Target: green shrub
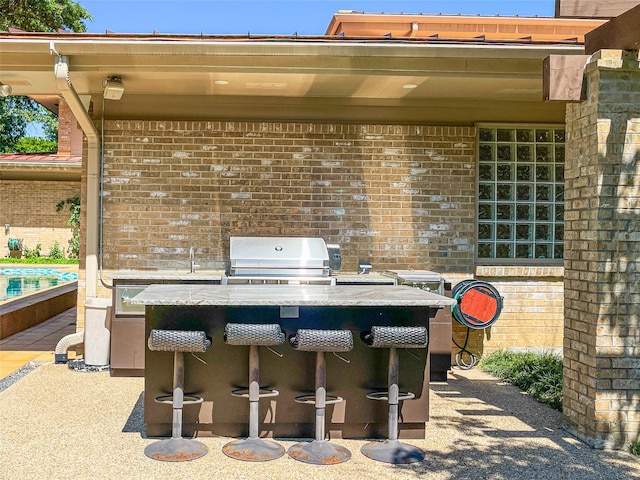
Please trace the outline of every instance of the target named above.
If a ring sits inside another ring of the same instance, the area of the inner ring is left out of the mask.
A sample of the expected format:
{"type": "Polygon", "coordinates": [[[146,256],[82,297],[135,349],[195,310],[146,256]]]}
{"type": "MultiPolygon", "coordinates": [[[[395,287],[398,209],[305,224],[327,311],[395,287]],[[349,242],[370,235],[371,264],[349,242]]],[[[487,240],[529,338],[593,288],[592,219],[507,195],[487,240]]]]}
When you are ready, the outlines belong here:
{"type": "Polygon", "coordinates": [[[81,210],[80,199],[76,194],[76,196],[68,198],[59,202],[56,206],[56,212],[61,212],[67,205],[69,212],[69,218],[66,224],[71,227],[73,232],[72,237],[69,241],[69,258],[78,258],[80,250],[80,228],[81,210]]]}
{"type": "Polygon", "coordinates": [[[49,253],[49,258],[59,260],[57,259],[62,259],[65,257],[64,252],[61,248],[58,241],[54,241],[49,253]]]}
{"type": "Polygon", "coordinates": [[[479,365],[480,369],[518,387],[540,402],[548,405],[557,410],[562,411],[562,359],[557,355],[550,353],[518,352],[513,352],[501,350],[483,357],[479,365]]]}
{"type": "Polygon", "coordinates": [[[630,445],[629,450],[633,455],[640,457],[640,442],[635,442],[630,445]]]}
{"type": "Polygon", "coordinates": [[[24,247],[24,255],[26,259],[36,258],[40,257],[41,249],[41,245],[40,243],[36,244],[35,249],[31,249],[25,246],[24,247]]]}

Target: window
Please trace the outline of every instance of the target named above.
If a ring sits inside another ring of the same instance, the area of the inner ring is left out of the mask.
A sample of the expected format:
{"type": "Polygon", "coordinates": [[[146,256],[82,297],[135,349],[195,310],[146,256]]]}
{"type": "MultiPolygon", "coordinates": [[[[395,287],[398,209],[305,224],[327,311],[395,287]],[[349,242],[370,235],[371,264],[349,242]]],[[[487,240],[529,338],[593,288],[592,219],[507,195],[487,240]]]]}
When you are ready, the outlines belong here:
{"type": "Polygon", "coordinates": [[[514,126],[516,127],[479,128],[478,215],[478,259],[562,259],[564,234],[564,172],[565,132],[563,128],[514,126]]]}

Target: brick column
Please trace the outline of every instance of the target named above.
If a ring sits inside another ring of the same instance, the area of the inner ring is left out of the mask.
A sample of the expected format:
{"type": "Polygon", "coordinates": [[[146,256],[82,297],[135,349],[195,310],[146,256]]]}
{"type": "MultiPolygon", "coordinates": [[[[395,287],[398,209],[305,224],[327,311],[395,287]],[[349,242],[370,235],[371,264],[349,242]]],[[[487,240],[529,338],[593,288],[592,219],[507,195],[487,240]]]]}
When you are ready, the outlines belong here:
{"type": "Polygon", "coordinates": [[[586,69],[587,101],[567,107],[567,146],[565,177],[565,314],[564,343],[564,416],[570,431],[596,448],[620,448],[627,442],[639,441],[640,433],[640,74],[638,51],[602,50],[594,55],[586,69]]]}

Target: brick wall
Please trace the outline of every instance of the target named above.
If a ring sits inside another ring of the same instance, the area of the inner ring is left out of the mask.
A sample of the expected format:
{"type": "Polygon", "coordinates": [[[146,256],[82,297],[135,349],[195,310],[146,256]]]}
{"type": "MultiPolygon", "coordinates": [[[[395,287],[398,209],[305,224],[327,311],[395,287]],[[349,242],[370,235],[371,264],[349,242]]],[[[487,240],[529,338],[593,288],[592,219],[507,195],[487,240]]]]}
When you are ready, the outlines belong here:
{"type": "Polygon", "coordinates": [[[640,440],[640,312],[640,282],[638,276],[640,269],[640,173],[638,166],[640,147],[640,70],[638,66],[638,52],[604,50],[596,54],[587,68],[588,100],[582,104],[570,105],[567,110],[567,152],[565,220],[566,255],[565,262],[565,310],[564,413],[569,426],[580,436],[596,447],[620,447],[626,442],[640,440]]]}
{"type": "MultiPolygon", "coordinates": [[[[455,342],[461,347],[467,342],[466,349],[478,357],[501,349],[522,350],[534,350],[561,353],[563,344],[564,302],[563,271],[563,267],[553,267],[477,266],[473,278],[491,283],[497,290],[502,298],[503,308],[497,321],[489,328],[482,330],[471,330],[467,341],[467,328],[455,321],[453,325],[453,334],[455,342]]],[[[461,349],[454,345],[452,352],[452,359],[455,364],[455,356],[461,349]]],[[[454,284],[464,279],[453,276],[454,284]]]]}
{"type": "Polygon", "coordinates": [[[66,250],[72,234],[71,230],[67,225],[69,215],[67,211],[56,212],[56,204],[61,201],[80,193],[80,186],[78,182],[72,182],[0,180],[0,228],[7,224],[11,225],[9,234],[5,235],[2,227],[2,257],[6,254],[8,238],[23,238],[23,246],[33,249],[39,242],[42,247],[42,254],[47,254],[54,242],[58,241],[60,247],[66,250]]]}
{"type": "Polygon", "coordinates": [[[475,128],[466,127],[442,127],[230,122],[108,121],[105,128],[105,238],[114,240],[105,243],[105,266],[112,268],[186,268],[189,246],[196,246],[199,263],[205,267],[224,268],[230,235],[293,235],[318,236],[342,246],[343,269],[356,271],[358,260],[369,260],[378,269],[415,267],[441,271],[470,271],[473,263],[475,168],[475,128]]]}
{"type": "MultiPolygon", "coordinates": [[[[189,246],[196,247],[197,262],[205,269],[222,269],[226,266],[229,235],[312,235],[342,245],[343,271],[355,271],[359,260],[370,260],[376,270],[414,267],[442,272],[452,284],[474,276],[476,169],[476,128],[462,127],[228,122],[107,121],[105,125],[104,277],[119,269],[187,269],[189,246]]],[[[561,268],[553,273],[531,267],[502,271],[478,271],[478,278],[493,281],[506,300],[502,316],[489,332],[472,331],[469,345],[474,353],[512,347],[559,348],[562,344],[562,292],[561,268]]],[[[81,253],[78,324],[82,328],[85,280],[81,253]]],[[[457,341],[463,342],[465,330],[454,322],[457,341]]],[[[100,296],[109,297],[107,289],[100,289],[100,296]]]]}

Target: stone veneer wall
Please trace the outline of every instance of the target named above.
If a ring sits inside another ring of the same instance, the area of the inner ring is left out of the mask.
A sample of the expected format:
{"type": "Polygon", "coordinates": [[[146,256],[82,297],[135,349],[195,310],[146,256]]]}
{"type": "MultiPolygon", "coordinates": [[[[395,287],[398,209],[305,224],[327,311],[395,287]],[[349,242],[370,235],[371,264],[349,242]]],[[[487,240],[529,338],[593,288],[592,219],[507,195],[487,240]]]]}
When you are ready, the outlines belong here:
{"type": "Polygon", "coordinates": [[[637,51],[602,50],[595,55],[586,70],[587,100],[581,104],[569,105],[567,111],[567,139],[565,222],[565,277],[564,414],[570,428],[578,435],[596,447],[621,447],[625,442],[640,441],[640,286],[640,72],[637,51]]]}
{"type": "Polygon", "coordinates": [[[42,244],[42,254],[47,254],[56,240],[61,248],[67,251],[72,234],[71,228],[67,224],[69,217],[68,209],[56,213],[56,204],[61,201],[80,194],[80,183],[66,181],[0,180],[0,225],[2,229],[2,246],[0,250],[0,255],[4,257],[8,250],[7,243],[9,238],[22,238],[24,247],[34,249],[37,243],[42,244]],[[4,235],[4,224],[11,224],[9,235],[4,235]]]}

